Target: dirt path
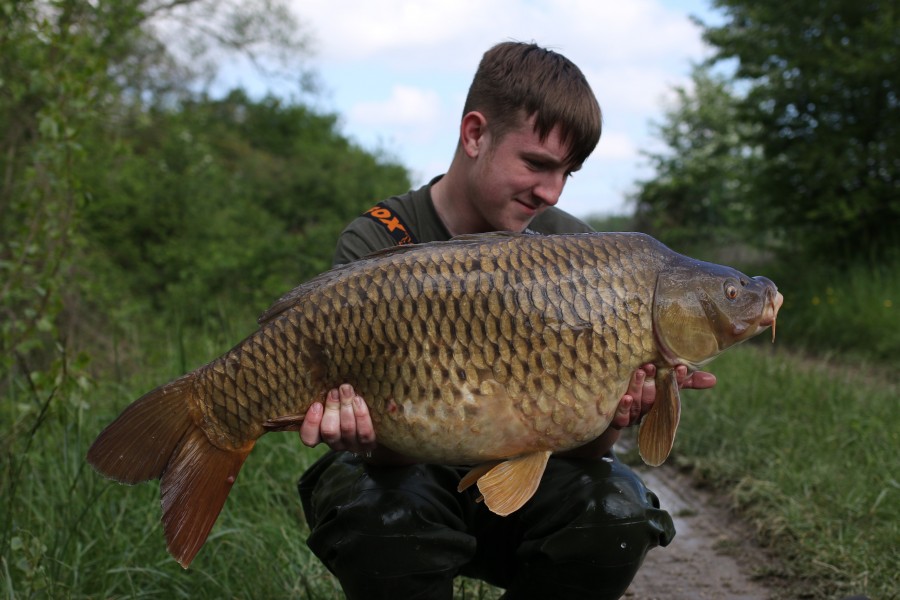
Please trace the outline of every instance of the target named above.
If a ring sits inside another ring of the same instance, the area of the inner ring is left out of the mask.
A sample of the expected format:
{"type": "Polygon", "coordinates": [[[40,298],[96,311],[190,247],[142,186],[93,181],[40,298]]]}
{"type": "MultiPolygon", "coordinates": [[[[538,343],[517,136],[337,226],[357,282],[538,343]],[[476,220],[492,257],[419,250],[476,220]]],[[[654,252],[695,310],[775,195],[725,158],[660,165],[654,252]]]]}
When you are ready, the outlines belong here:
{"type": "Polygon", "coordinates": [[[625,596],[625,600],[767,600],[773,596],[772,590],[753,577],[753,572],[766,562],[764,554],[748,540],[749,534],[745,525],[739,522],[708,492],[695,487],[689,477],[679,472],[672,466],[664,465],[658,468],[636,467],[637,471],[650,489],[659,496],[662,506],[672,514],[678,532],[669,547],[652,549],[625,596]]]}

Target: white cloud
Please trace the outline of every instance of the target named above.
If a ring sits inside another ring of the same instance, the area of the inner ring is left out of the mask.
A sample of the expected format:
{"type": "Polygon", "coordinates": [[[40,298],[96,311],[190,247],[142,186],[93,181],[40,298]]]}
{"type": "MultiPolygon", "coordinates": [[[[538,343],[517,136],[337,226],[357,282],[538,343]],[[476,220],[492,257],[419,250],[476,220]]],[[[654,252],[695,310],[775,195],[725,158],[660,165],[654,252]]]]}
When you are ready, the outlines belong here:
{"type": "Polygon", "coordinates": [[[591,157],[592,160],[603,159],[630,159],[637,155],[638,151],[635,145],[635,140],[625,131],[608,131],[603,131],[600,142],[591,157]]]}
{"type": "Polygon", "coordinates": [[[383,145],[387,139],[393,152],[412,170],[417,181],[424,181],[447,167],[455,147],[463,99],[482,53],[493,44],[507,39],[534,41],[565,54],[583,69],[604,110],[604,134],[598,149],[578,178],[582,180],[573,194],[580,197],[568,208],[591,206],[598,210],[621,210],[624,193],[641,170],[640,148],[648,144],[648,121],[662,117],[663,98],[673,86],[687,83],[691,62],[703,59],[705,51],[697,27],[689,21],[684,3],[695,5],[702,0],[632,0],[625,2],[586,0],[460,0],[456,2],[411,0],[380,0],[372,3],[355,0],[292,0],[299,19],[311,32],[318,52],[311,62],[319,72],[335,110],[343,115],[346,133],[366,145],[383,145]],[[599,200],[589,199],[593,185],[599,200]]]}
{"type": "Polygon", "coordinates": [[[406,66],[427,63],[439,69],[455,69],[474,63],[491,44],[508,39],[531,40],[579,57],[575,63],[632,63],[699,51],[700,45],[695,26],[688,21],[685,14],[667,8],[658,0],[633,0],[615,3],[595,0],[459,0],[455,2],[410,0],[383,0],[363,3],[356,0],[294,0],[294,10],[302,22],[311,24],[320,59],[324,61],[394,60],[406,66]]]}
{"type": "Polygon", "coordinates": [[[346,116],[346,124],[349,129],[375,132],[388,130],[392,132],[392,144],[401,147],[421,143],[434,143],[438,125],[446,118],[443,114],[441,96],[436,91],[403,85],[396,85],[391,88],[389,96],[383,100],[361,101],[350,107],[346,116]]]}
{"type": "Polygon", "coordinates": [[[366,126],[381,124],[399,125],[403,127],[412,126],[419,126],[433,121],[441,116],[440,103],[440,96],[434,91],[403,85],[396,85],[391,88],[391,95],[383,101],[364,101],[354,105],[350,112],[350,118],[366,126]]]}
{"type": "Polygon", "coordinates": [[[477,3],[468,0],[453,2],[438,1],[426,2],[411,0],[380,0],[376,2],[360,2],[356,0],[294,0],[295,12],[302,21],[313,22],[321,58],[326,61],[345,61],[392,58],[400,61],[432,56],[445,50],[448,44],[463,37],[473,11],[480,12],[477,3]]]}

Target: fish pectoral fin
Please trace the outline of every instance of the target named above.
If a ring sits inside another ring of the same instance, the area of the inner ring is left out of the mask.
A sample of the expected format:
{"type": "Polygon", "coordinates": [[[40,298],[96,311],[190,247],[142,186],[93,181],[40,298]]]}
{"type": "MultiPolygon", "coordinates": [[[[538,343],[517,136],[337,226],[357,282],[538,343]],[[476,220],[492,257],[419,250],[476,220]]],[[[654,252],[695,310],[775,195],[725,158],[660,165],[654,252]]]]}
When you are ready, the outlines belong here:
{"type": "MultiPolygon", "coordinates": [[[[501,462],[489,468],[477,478],[477,484],[486,505],[492,512],[501,516],[507,516],[522,507],[536,492],[552,451],[542,451],[527,454],[501,462]]],[[[460,483],[462,487],[464,481],[470,477],[471,473],[460,483]]],[[[473,472],[478,470],[482,467],[476,467],[473,472]]]]}
{"type": "Polygon", "coordinates": [[[268,432],[285,431],[299,431],[305,418],[305,414],[296,414],[292,415],[285,415],[266,420],[263,424],[264,429],[268,432]]]}
{"type": "Polygon", "coordinates": [[[656,400],[654,406],[641,423],[638,435],[638,443],[639,453],[644,462],[651,466],[659,466],[667,459],[674,444],[675,435],[680,419],[681,405],[678,385],[674,369],[658,369],[656,379],[656,400]]]}

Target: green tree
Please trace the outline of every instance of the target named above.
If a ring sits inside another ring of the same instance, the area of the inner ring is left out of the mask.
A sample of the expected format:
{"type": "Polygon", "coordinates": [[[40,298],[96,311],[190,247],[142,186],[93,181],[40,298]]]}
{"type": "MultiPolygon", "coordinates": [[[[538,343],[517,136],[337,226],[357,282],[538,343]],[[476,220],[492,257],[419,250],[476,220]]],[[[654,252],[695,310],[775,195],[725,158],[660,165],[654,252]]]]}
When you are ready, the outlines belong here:
{"type": "Polygon", "coordinates": [[[64,307],[73,308],[73,286],[83,242],[80,230],[81,209],[99,193],[86,184],[93,175],[112,166],[99,159],[118,145],[121,124],[137,117],[148,104],[172,103],[174,99],[188,97],[210,72],[193,67],[221,49],[244,52],[261,65],[283,65],[289,71],[304,54],[304,41],[284,5],[276,0],[256,0],[252,2],[197,0],[24,0],[0,3],[0,265],[0,382],[15,362],[28,371],[27,363],[46,364],[64,340],[57,319],[64,307]]]}
{"type": "Polygon", "coordinates": [[[86,3],[71,1],[47,2],[22,1],[0,3],[0,170],[3,174],[0,202],[0,373],[9,368],[15,360],[22,363],[52,340],[56,316],[62,308],[65,280],[73,251],[77,247],[76,216],[84,195],[80,174],[88,159],[84,150],[84,140],[96,133],[96,125],[114,102],[116,87],[107,74],[111,64],[128,52],[137,18],[133,5],[127,2],[108,6],[105,12],[86,3]]]}
{"type": "Polygon", "coordinates": [[[746,144],[761,147],[765,158],[752,180],[759,206],[758,223],[765,227],[783,229],[788,241],[797,247],[829,257],[876,256],[897,245],[900,216],[900,69],[900,8],[895,0],[820,0],[802,3],[773,0],[715,0],[714,5],[725,13],[726,21],[718,26],[705,26],[704,38],[716,49],[715,60],[737,59],[736,79],[747,88],[740,119],[755,126],[746,144]]]}
{"type": "MultiPolygon", "coordinates": [[[[102,368],[133,356],[140,370],[153,370],[154,348],[142,348],[120,360],[116,335],[138,314],[143,333],[165,318],[164,332],[179,342],[183,367],[196,331],[177,327],[202,316],[207,333],[222,323],[209,318],[241,303],[247,325],[271,300],[306,277],[326,269],[339,227],[377,198],[408,185],[406,171],[388,158],[356,147],[338,132],[336,118],[270,98],[255,102],[239,92],[215,101],[201,91],[214,72],[207,69],[216,47],[247,52],[266,69],[278,64],[259,48],[294,48],[289,60],[300,58],[303,45],[277,41],[295,30],[278,0],[152,0],[22,0],[0,3],[0,431],[0,580],[12,596],[71,596],[86,580],[93,594],[95,581],[110,571],[92,560],[82,570],[79,556],[91,550],[98,538],[76,543],[80,521],[99,497],[91,492],[75,501],[86,485],[84,451],[89,429],[85,415],[98,409],[96,389],[90,384],[87,357],[98,357],[90,372],[111,378],[102,368]],[[55,470],[37,469],[37,454],[54,465],[55,470]],[[47,485],[65,491],[57,498],[49,494],[47,485]]],[[[301,71],[292,74],[302,84],[301,71]]]]}
{"type": "Polygon", "coordinates": [[[655,124],[655,135],[664,145],[662,152],[644,152],[655,172],[652,179],[639,182],[637,191],[631,199],[635,204],[635,226],[684,251],[696,244],[720,247],[738,242],[745,243],[755,240],[757,233],[751,226],[759,217],[761,207],[755,201],[752,185],[754,172],[759,168],[760,150],[747,142],[753,138],[755,127],[740,120],[739,102],[725,78],[711,74],[709,68],[696,68],[692,74],[692,86],[675,88],[676,99],[665,113],[663,122],[655,124]]]}
{"type": "Polygon", "coordinates": [[[201,97],[144,112],[120,126],[121,137],[115,145],[97,149],[98,161],[110,168],[93,169],[89,187],[95,191],[83,214],[92,275],[100,304],[116,309],[115,295],[134,299],[125,311],[139,306],[165,312],[176,311],[195,322],[215,314],[221,305],[240,306],[257,314],[285,291],[329,267],[335,240],[345,224],[380,198],[410,186],[405,168],[384,157],[362,150],[338,132],[336,116],[318,114],[305,107],[269,97],[255,101],[239,90],[219,100],[201,97]]]}

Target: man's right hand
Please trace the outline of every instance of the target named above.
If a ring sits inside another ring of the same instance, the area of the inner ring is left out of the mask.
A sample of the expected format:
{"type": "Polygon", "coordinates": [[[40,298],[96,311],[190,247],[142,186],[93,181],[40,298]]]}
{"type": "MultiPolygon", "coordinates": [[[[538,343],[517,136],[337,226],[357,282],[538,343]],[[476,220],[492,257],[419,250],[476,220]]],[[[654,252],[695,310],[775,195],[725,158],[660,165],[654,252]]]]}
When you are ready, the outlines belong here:
{"type": "Polygon", "coordinates": [[[343,384],[337,389],[332,389],[327,395],[324,404],[317,402],[310,407],[305,417],[299,434],[303,443],[311,448],[324,442],[333,450],[344,450],[355,453],[370,453],[376,448],[375,431],[367,405],[350,384],[343,384]]]}

